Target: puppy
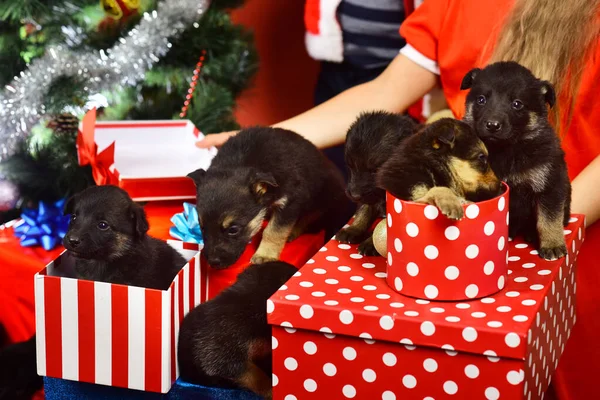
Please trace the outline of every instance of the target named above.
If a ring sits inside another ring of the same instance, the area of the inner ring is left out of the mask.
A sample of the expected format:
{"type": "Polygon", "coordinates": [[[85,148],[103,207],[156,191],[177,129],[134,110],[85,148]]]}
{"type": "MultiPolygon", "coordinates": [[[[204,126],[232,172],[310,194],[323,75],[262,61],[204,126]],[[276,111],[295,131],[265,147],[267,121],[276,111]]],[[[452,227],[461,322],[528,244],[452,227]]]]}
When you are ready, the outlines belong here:
{"type": "Polygon", "coordinates": [[[380,169],[377,174],[377,183],[379,187],[404,200],[431,204],[437,206],[443,214],[452,219],[461,219],[463,215],[463,201],[481,201],[500,195],[501,183],[488,164],[488,153],[484,144],[466,123],[449,118],[443,118],[429,125],[407,139],[398,147],[391,157],[380,169]]]}
{"type": "Polygon", "coordinates": [[[175,250],[166,243],[146,235],[149,228],[143,208],[132,201],[125,191],[115,186],[94,186],[74,195],[65,205],[65,214],[71,214],[69,229],[63,240],[63,244],[69,256],[76,258],[74,268],[77,278],[164,290],[168,289],[175,276],[187,261],[175,250]]]}
{"type": "Polygon", "coordinates": [[[570,217],[571,186],[568,176],[565,156],[556,133],[549,124],[547,107],[555,104],[555,93],[551,83],[538,79],[526,68],[514,62],[497,62],[483,69],[473,69],[463,79],[461,89],[471,89],[467,97],[465,121],[473,127],[490,152],[489,161],[496,175],[510,186],[509,227],[509,237],[523,235],[526,240],[538,246],[540,257],[551,260],[563,257],[567,251],[563,231],[570,217]]]}
{"type": "Polygon", "coordinates": [[[405,116],[381,111],[362,114],[350,127],[346,137],[345,156],[349,179],[346,192],[349,198],[358,205],[357,212],[353,221],[350,226],[341,230],[336,236],[337,241],[348,243],[361,243],[357,249],[360,254],[372,256],[378,254],[373,244],[373,237],[368,231],[376,218],[385,216],[385,191],[375,186],[375,173],[391,155],[396,147],[406,138],[414,132],[417,126],[413,120],[405,116]]]}
{"type": "Polygon", "coordinates": [[[250,266],[241,273],[234,284],[209,301],[196,307],[183,320],[179,334],[178,351],[178,359],[181,378],[188,382],[207,385],[246,388],[268,399],[272,398],[271,385],[271,329],[267,322],[266,301],[298,270],[291,265],[283,262],[269,262],[250,266]]]}
{"type": "Polygon", "coordinates": [[[224,144],[207,171],[200,169],[189,174],[197,186],[197,209],[200,223],[204,236],[204,253],[209,264],[215,268],[226,268],[238,260],[250,239],[259,232],[265,219],[269,221],[263,233],[261,242],[251,261],[256,264],[278,259],[286,242],[293,240],[307,230],[317,230],[332,224],[338,228],[343,225],[348,203],[345,199],[343,177],[333,164],[311,143],[296,133],[278,128],[254,127],[243,130],[224,144]]]}

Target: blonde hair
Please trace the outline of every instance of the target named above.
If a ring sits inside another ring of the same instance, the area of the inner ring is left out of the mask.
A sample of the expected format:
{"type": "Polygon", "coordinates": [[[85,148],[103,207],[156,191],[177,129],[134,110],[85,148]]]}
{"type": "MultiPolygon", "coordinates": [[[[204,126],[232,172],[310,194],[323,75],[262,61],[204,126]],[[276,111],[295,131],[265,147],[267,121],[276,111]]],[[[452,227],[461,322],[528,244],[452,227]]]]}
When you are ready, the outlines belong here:
{"type": "Polygon", "coordinates": [[[507,18],[496,42],[490,63],[498,61],[515,61],[530,69],[536,77],[550,82],[554,86],[558,100],[551,117],[557,131],[563,126],[568,126],[572,113],[585,65],[600,38],[600,0],[515,0],[515,6],[507,18]]]}

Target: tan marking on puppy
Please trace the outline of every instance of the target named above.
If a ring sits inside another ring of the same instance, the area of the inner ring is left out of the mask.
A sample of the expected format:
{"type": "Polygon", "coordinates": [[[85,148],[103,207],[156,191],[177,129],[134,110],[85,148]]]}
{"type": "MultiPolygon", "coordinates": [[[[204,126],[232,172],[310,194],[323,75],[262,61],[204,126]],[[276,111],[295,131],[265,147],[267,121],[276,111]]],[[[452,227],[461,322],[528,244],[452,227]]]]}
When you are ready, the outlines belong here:
{"type": "Polygon", "coordinates": [[[267,213],[267,208],[263,209],[251,220],[247,226],[247,229],[249,229],[251,233],[250,236],[251,237],[255,236],[260,230],[262,228],[263,222],[265,218],[267,213]]]}
{"type": "Polygon", "coordinates": [[[112,250],[109,258],[112,259],[118,258],[124,256],[130,250],[131,246],[131,238],[127,235],[116,231],[115,236],[115,245],[112,250]]]}
{"type": "Polygon", "coordinates": [[[250,261],[254,264],[260,264],[265,262],[278,260],[280,256],[281,252],[291,233],[295,223],[284,225],[279,223],[277,214],[274,214],[271,218],[264,231],[262,239],[258,248],[250,261]]]}
{"type": "Polygon", "coordinates": [[[356,243],[360,242],[364,238],[375,218],[375,209],[373,206],[366,204],[362,204],[358,209],[350,226],[341,230],[336,236],[336,239],[341,242],[356,243]]]}
{"type": "Polygon", "coordinates": [[[466,106],[466,110],[463,119],[464,122],[469,122],[467,123],[473,122],[473,105],[472,103],[468,103],[466,106]]]}
{"type": "Polygon", "coordinates": [[[273,203],[273,206],[277,208],[282,209],[286,206],[288,201],[288,197],[286,196],[284,196],[282,197],[273,203]]]}
{"type": "Polygon", "coordinates": [[[470,193],[475,193],[480,188],[495,190],[499,188],[500,182],[490,167],[489,169],[484,173],[473,167],[470,161],[465,160],[454,157],[451,157],[449,166],[452,174],[455,186],[451,187],[462,197],[467,197],[466,195],[470,193]]]}
{"type": "Polygon", "coordinates": [[[549,216],[546,210],[542,207],[538,205],[537,216],[537,229],[540,241],[540,255],[546,259],[557,259],[563,257],[567,252],[563,229],[563,215],[549,216]]]}
{"type": "Polygon", "coordinates": [[[223,218],[222,227],[225,229],[229,228],[233,223],[235,220],[235,216],[233,215],[226,215],[224,219],[223,218]]]}
{"type": "Polygon", "coordinates": [[[424,185],[417,185],[412,189],[411,194],[411,200],[414,201],[417,199],[424,197],[428,192],[430,189],[428,186],[424,185]]]}
{"type": "Polygon", "coordinates": [[[270,378],[266,375],[264,371],[257,366],[253,361],[249,361],[246,370],[236,383],[237,383],[242,387],[247,389],[263,397],[268,400],[272,399],[272,383],[270,378]]]}
{"type": "Polygon", "coordinates": [[[534,130],[538,129],[539,125],[538,115],[534,112],[529,112],[529,121],[527,127],[530,130],[534,130]]]}
{"type": "Polygon", "coordinates": [[[530,185],[534,192],[540,193],[544,191],[547,186],[550,175],[551,167],[549,164],[542,164],[510,176],[509,179],[513,184],[530,185]]]}
{"type": "Polygon", "coordinates": [[[430,189],[425,196],[422,197],[415,200],[416,202],[434,205],[439,208],[442,213],[449,218],[458,220],[462,218],[464,213],[462,206],[461,197],[456,195],[456,193],[447,187],[438,186],[430,189]]]}
{"type": "Polygon", "coordinates": [[[321,217],[322,213],[320,212],[315,212],[304,216],[299,220],[297,222],[294,226],[290,235],[288,238],[288,243],[296,239],[301,235],[306,232],[309,226],[321,217]]]}
{"type": "Polygon", "coordinates": [[[266,183],[262,182],[257,182],[259,183],[254,184],[253,189],[254,193],[258,195],[263,195],[267,192],[268,188],[268,186],[266,183]]]}

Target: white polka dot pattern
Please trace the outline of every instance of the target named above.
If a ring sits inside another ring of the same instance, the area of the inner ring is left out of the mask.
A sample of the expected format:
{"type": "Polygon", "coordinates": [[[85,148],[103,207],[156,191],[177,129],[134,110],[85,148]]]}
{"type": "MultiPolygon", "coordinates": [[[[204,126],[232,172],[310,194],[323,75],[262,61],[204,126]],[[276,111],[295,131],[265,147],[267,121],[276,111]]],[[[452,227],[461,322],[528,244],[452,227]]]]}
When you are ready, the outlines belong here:
{"type": "MultiPolygon", "coordinates": [[[[313,399],[327,398],[382,399],[386,400],[408,398],[426,399],[471,397],[485,399],[540,399],[548,386],[570,334],[575,318],[575,265],[567,265],[567,258],[551,262],[542,261],[520,238],[505,243],[510,253],[508,263],[511,274],[505,276],[504,289],[498,293],[459,302],[438,302],[434,295],[442,289],[432,282],[422,287],[421,300],[400,295],[386,283],[386,259],[381,257],[356,257],[357,245],[338,247],[335,241],[313,257],[314,262],[307,265],[270,299],[267,308],[270,323],[275,325],[272,338],[274,399],[313,399]]],[[[579,219],[567,227],[568,261],[576,260],[584,234],[579,219]]],[[[441,270],[441,277],[448,283],[470,274],[460,268],[464,263],[449,264],[441,270]]],[[[480,254],[474,259],[483,275],[486,260],[480,259],[483,247],[478,243],[480,254]]],[[[497,233],[502,225],[497,222],[490,241],[497,248],[497,233]]],[[[418,267],[417,277],[425,275],[426,265],[412,260],[418,267]]],[[[407,264],[391,249],[401,268],[407,272],[407,264]]],[[[403,253],[413,246],[403,240],[403,253]]],[[[408,273],[399,282],[406,287],[408,273]]],[[[475,221],[485,212],[481,207],[475,221]]],[[[480,290],[479,283],[467,282],[480,290]]],[[[420,225],[418,238],[425,230],[420,225]]],[[[487,237],[481,227],[480,237],[487,237]]],[[[444,256],[439,245],[439,259],[444,256]]],[[[394,219],[392,223],[406,229],[394,219]]],[[[400,213],[407,210],[403,203],[400,213]]],[[[464,257],[466,246],[461,250],[464,257]]],[[[498,277],[494,283],[498,287],[498,277]]]]}
{"type": "Polygon", "coordinates": [[[447,218],[434,206],[402,201],[389,196],[387,215],[391,222],[388,226],[388,260],[387,279],[389,284],[402,294],[417,298],[441,300],[458,300],[478,298],[492,295],[503,288],[507,272],[508,248],[507,244],[508,227],[504,222],[509,209],[506,205],[508,193],[504,193],[503,197],[464,206],[465,218],[459,221],[454,221],[447,218]],[[503,198],[504,206],[498,203],[503,198]],[[426,269],[427,273],[420,273],[426,269]]]}

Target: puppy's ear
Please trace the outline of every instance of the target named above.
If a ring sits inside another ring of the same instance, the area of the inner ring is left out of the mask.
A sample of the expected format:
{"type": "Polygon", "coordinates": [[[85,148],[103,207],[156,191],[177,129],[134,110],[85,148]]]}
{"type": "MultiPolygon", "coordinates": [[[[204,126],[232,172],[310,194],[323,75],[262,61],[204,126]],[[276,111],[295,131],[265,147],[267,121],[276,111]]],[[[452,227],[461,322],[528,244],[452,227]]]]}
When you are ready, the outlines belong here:
{"type": "Polygon", "coordinates": [[[130,215],[132,219],[135,229],[136,234],[138,237],[142,237],[146,234],[149,229],[149,225],[146,216],[145,211],[143,207],[135,203],[130,206],[130,215]]]}
{"type": "Polygon", "coordinates": [[[464,76],[460,88],[460,90],[464,90],[469,89],[471,88],[475,79],[477,75],[481,70],[482,69],[476,68],[475,68],[471,70],[464,76]]]}
{"type": "Polygon", "coordinates": [[[250,181],[251,191],[258,196],[263,196],[274,188],[279,186],[274,177],[271,173],[259,172],[255,172],[252,176],[250,181]]]}
{"type": "Polygon", "coordinates": [[[203,180],[207,172],[203,169],[199,169],[189,173],[187,176],[188,177],[192,179],[196,185],[199,185],[203,180]]]}
{"type": "Polygon", "coordinates": [[[451,150],[454,146],[455,142],[455,134],[453,129],[445,129],[434,139],[432,147],[437,150],[444,146],[448,146],[451,150]]]}
{"type": "Polygon", "coordinates": [[[553,86],[550,82],[546,81],[542,81],[541,84],[541,92],[543,95],[546,102],[550,107],[551,108],[553,107],[556,101],[556,96],[555,91],[553,86]]]}
{"type": "Polygon", "coordinates": [[[78,197],[76,193],[75,195],[74,195],[68,199],[64,206],[63,211],[63,215],[68,215],[73,213],[77,198],[78,197]]]}

